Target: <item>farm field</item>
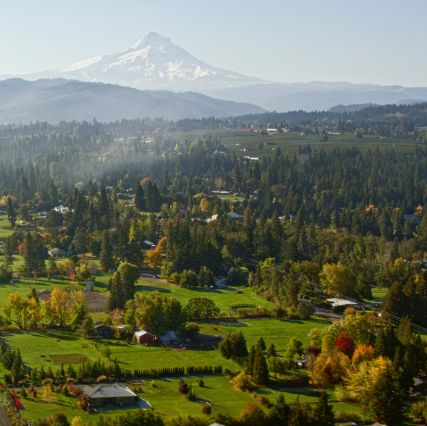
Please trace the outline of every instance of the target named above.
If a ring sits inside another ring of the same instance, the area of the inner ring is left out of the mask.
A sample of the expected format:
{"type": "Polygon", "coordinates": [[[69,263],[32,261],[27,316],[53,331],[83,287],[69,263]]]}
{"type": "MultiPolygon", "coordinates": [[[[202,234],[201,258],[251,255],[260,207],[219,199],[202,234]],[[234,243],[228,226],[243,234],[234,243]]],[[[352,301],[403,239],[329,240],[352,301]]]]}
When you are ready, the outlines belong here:
{"type": "Polygon", "coordinates": [[[297,153],[300,147],[310,143],[312,150],[319,150],[322,148],[326,151],[337,149],[350,149],[356,147],[364,151],[378,147],[381,151],[394,149],[400,152],[410,152],[414,151],[416,145],[412,142],[391,138],[382,139],[378,136],[365,135],[362,139],[357,139],[353,134],[333,135],[328,135],[328,142],[319,142],[319,136],[313,135],[301,135],[301,131],[295,132],[279,133],[262,136],[252,132],[235,130],[226,130],[224,131],[182,132],[184,133],[176,132],[170,135],[175,139],[183,140],[195,140],[200,137],[219,136],[221,140],[221,144],[225,146],[226,150],[233,151],[238,155],[257,157],[273,155],[275,150],[280,147],[283,154],[290,154],[297,153]],[[269,145],[264,145],[262,149],[256,149],[259,142],[269,142],[269,145]],[[246,152],[241,151],[246,147],[251,148],[255,148],[254,151],[246,152]]]}
{"type": "Polygon", "coordinates": [[[230,333],[242,331],[246,339],[248,347],[257,343],[259,337],[263,337],[267,347],[273,343],[278,351],[284,351],[290,339],[294,337],[303,342],[304,347],[310,346],[310,340],[307,336],[311,329],[316,327],[321,328],[328,327],[330,323],[321,319],[301,320],[286,320],[264,319],[256,319],[252,320],[245,320],[237,322],[214,324],[203,323],[199,325],[202,333],[215,334],[225,336],[230,333]]]}

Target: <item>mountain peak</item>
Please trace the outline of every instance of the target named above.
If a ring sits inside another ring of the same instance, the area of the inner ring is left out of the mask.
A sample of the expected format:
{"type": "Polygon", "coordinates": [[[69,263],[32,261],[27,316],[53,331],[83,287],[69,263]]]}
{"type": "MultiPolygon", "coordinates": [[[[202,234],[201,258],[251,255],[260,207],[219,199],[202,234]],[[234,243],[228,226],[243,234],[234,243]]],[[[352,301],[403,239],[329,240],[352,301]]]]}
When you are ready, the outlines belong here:
{"type": "Polygon", "coordinates": [[[132,46],[127,50],[139,50],[149,46],[154,47],[158,47],[172,44],[171,40],[169,38],[163,37],[157,33],[155,32],[149,32],[145,34],[143,38],[139,40],[136,44],[132,46]]]}

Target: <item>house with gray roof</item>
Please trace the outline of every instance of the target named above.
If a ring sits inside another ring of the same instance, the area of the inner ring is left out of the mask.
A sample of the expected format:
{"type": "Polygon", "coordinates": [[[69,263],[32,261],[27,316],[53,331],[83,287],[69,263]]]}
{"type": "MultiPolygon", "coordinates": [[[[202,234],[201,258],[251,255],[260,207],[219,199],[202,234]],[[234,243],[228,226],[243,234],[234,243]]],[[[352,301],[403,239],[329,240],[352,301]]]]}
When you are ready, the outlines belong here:
{"type": "Polygon", "coordinates": [[[101,384],[94,386],[83,386],[83,393],[89,396],[89,402],[90,406],[112,405],[129,404],[136,404],[138,397],[136,394],[126,387],[120,385],[116,383],[112,384],[101,384]]]}

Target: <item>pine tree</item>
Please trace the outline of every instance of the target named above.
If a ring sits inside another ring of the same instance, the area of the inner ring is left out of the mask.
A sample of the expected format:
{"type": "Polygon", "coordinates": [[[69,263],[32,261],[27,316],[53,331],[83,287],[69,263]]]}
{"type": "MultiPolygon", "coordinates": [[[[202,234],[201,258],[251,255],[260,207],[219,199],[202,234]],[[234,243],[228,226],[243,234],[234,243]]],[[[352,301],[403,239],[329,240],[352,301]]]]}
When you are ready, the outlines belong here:
{"type": "Polygon", "coordinates": [[[17,215],[16,214],[15,209],[14,209],[12,200],[10,196],[8,196],[7,203],[7,212],[8,220],[10,224],[12,229],[16,228],[15,227],[17,215]]]}
{"type": "Polygon", "coordinates": [[[270,358],[272,356],[276,356],[275,344],[274,346],[273,342],[269,347],[267,353],[267,358],[270,358]]]}
{"type": "Polygon", "coordinates": [[[332,227],[334,230],[338,230],[339,226],[339,218],[336,210],[334,209],[332,214],[331,223],[332,227]]]}
{"type": "Polygon", "coordinates": [[[256,355],[255,345],[251,345],[249,352],[249,353],[246,366],[246,371],[248,375],[253,376],[254,371],[254,367],[256,355]]]}
{"type": "Polygon", "coordinates": [[[104,230],[102,234],[101,250],[100,255],[100,263],[102,268],[104,272],[108,272],[112,264],[112,249],[110,241],[110,235],[108,230],[104,230]]]}
{"type": "Polygon", "coordinates": [[[260,349],[262,350],[260,351],[265,351],[266,349],[266,345],[264,340],[261,336],[258,341],[256,346],[257,350],[260,349]]]}
{"type": "Polygon", "coordinates": [[[260,347],[259,347],[257,351],[255,360],[254,367],[253,381],[258,385],[265,385],[268,383],[269,379],[268,369],[266,361],[262,351],[260,347]]]}
{"type": "Polygon", "coordinates": [[[31,274],[33,270],[34,266],[34,254],[33,239],[32,235],[30,231],[28,231],[25,236],[22,251],[22,255],[24,259],[25,263],[26,270],[28,274],[31,274]]]}
{"type": "Polygon", "coordinates": [[[146,206],[146,204],[142,187],[139,183],[138,185],[135,194],[134,199],[134,203],[136,207],[139,211],[141,211],[145,210],[146,206]]]}
{"type": "Polygon", "coordinates": [[[325,391],[321,393],[319,400],[316,405],[313,411],[313,418],[316,419],[316,426],[333,426],[335,422],[333,409],[332,405],[328,405],[328,397],[325,391]]]}
{"type": "Polygon", "coordinates": [[[75,251],[75,246],[74,242],[71,242],[71,243],[68,248],[67,251],[67,256],[68,258],[72,257],[75,253],[76,249],[75,251]]]}
{"type": "Polygon", "coordinates": [[[277,398],[275,403],[271,409],[269,415],[269,425],[274,426],[288,426],[289,419],[291,411],[290,406],[286,404],[283,394],[279,394],[278,398],[277,398]]]}

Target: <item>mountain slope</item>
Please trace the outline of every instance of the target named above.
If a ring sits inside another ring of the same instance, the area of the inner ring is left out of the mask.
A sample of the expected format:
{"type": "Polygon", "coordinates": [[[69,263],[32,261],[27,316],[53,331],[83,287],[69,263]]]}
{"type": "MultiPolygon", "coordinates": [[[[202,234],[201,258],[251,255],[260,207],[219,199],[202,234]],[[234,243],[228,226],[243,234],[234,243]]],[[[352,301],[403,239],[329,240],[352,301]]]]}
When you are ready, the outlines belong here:
{"type": "Polygon", "coordinates": [[[132,118],[159,117],[172,120],[188,118],[217,117],[264,112],[263,109],[251,104],[220,100],[196,93],[175,93],[168,91],[140,91],[132,88],[100,83],[89,83],[59,79],[49,80],[28,81],[20,79],[0,80],[0,123],[28,123],[32,121],[46,121],[53,122],[77,120],[91,120],[94,116],[99,121],[113,121],[123,118],[128,119],[132,118]]]}
{"type": "Polygon", "coordinates": [[[101,82],[133,87],[142,90],[149,89],[153,90],[162,89],[192,91],[202,89],[235,87],[264,81],[257,78],[249,77],[233,72],[213,67],[199,60],[180,47],[172,43],[171,40],[153,32],[149,32],[137,43],[124,51],[110,55],[100,56],[54,70],[27,75],[19,77],[31,80],[58,78],[73,79],[82,81],[101,82]]]}

